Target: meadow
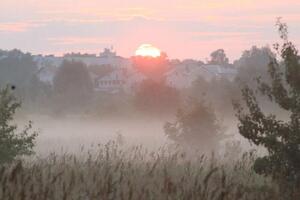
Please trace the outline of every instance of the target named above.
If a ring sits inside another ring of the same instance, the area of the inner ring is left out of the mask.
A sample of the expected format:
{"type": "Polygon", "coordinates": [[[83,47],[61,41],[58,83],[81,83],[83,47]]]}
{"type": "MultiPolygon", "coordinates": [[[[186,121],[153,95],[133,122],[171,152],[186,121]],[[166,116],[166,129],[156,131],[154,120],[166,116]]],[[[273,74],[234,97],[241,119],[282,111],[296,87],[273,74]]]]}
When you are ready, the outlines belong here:
{"type": "Polygon", "coordinates": [[[125,146],[117,141],[111,141],[105,144],[99,144],[91,150],[82,148],[80,153],[74,154],[70,153],[60,154],[53,153],[46,157],[34,157],[20,161],[16,161],[12,164],[0,166],[0,199],[19,200],[87,200],[130,199],[134,200],[149,199],[191,200],[195,199],[220,200],[251,199],[255,200],[266,199],[282,199],[277,186],[271,179],[256,174],[251,168],[256,155],[254,152],[241,154],[227,154],[231,157],[214,155],[205,156],[198,152],[185,153],[175,147],[165,146],[156,151],[152,151],[142,146],[125,146]]]}

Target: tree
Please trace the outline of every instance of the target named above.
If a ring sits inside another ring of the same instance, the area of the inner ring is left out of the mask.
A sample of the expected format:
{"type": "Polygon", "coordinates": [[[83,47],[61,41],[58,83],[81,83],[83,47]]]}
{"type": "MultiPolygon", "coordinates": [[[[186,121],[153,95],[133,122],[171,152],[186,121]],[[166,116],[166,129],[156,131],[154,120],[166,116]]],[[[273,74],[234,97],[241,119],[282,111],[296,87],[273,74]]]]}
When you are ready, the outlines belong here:
{"type": "Polygon", "coordinates": [[[147,79],[142,82],[139,86],[136,92],[135,97],[135,104],[139,110],[144,111],[150,113],[159,113],[161,116],[162,112],[164,112],[168,113],[172,111],[173,111],[175,107],[176,109],[180,102],[180,97],[178,92],[176,89],[169,86],[163,81],[158,82],[151,79],[147,79]]]}
{"type": "Polygon", "coordinates": [[[53,103],[53,89],[51,84],[46,82],[41,81],[37,75],[36,75],[31,79],[30,84],[27,90],[28,90],[26,97],[27,101],[23,103],[23,108],[25,107],[31,111],[32,112],[47,112],[50,107],[51,103],[53,103]]]}
{"type": "Polygon", "coordinates": [[[242,88],[243,97],[247,110],[246,112],[239,102],[234,104],[237,111],[237,115],[239,122],[238,126],[240,134],[256,145],[260,145],[264,147],[268,150],[268,155],[257,159],[254,165],[254,169],[257,173],[271,176],[276,180],[283,184],[285,188],[291,188],[295,189],[300,187],[300,68],[298,52],[294,45],[288,39],[287,25],[278,20],[277,25],[280,33],[280,37],[283,41],[283,45],[275,44],[274,46],[279,55],[283,60],[280,62],[274,58],[270,58],[269,75],[272,83],[268,84],[262,80],[258,81],[259,85],[258,90],[261,94],[266,95],[270,101],[275,103],[282,109],[289,113],[289,118],[286,120],[281,120],[273,114],[265,114],[259,104],[256,97],[256,92],[248,87],[242,88]],[[287,186],[289,183],[292,187],[287,186]]]}
{"type": "Polygon", "coordinates": [[[233,113],[232,100],[232,98],[240,96],[240,92],[238,86],[233,82],[223,77],[219,78],[212,78],[212,79],[208,81],[204,78],[200,76],[192,83],[192,85],[188,90],[188,96],[201,100],[204,96],[206,100],[210,102],[217,112],[219,114],[226,115],[231,117],[233,113]]]}
{"type": "Polygon", "coordinates": [[[249,87],[254,88],[257,86],[255,81],[257,77],[260,77],[265,80],[269,79],[268,72],[268,66],[270,62],[270,58],[274,59],[275,57],[274,53],[273,53],[269,47],[265,47],[259,48],[255,46],[254,46],[249,50],[244,51],[240,59],[236,61],[235,62],[234,64],[238,71],[238,73],[236,77],[236,81],[240,84],[247,84],[249,87]]]}
{"type": "Polygon", "coordinates": [[[6,88],[0,91],[0,164],[14,160],[18,156],[27,155],[31,155],[33,152],[34,142],[36,138],[37,134],[36,132],[30,133],[32,128],[32,122],[29,122],[28,124],[21,133],[17,134],[17,125],[11,125],[11,122],[17,109],[20,108],[21,105],[16,99],[10,92],[10,90],[7,86],[6,88]]]}
{"type": "Polygon", "coordinates": [[[28,54],[29,53],[26,54],[18,50],[6,51],[1,51],[0,49],[0,85],[4,86],[8,84],[12,84],[16,86],[18,87],[16,88],[23,88],[27,87],[30,82],[30,81],[33,76],[37,71],[37,66],[33,59],[32,55],[28,54]]]}
{"type": "Polygon", "coordinates": [[[8,84],[15,85],[17,89],[15,90],[14,95],[18,97],[22,98],[23,107],[26,107],[27,104],[31,102],[30,95],[31,97],[30,83],[35,74],[38,70],[37,66],[33,59],[32,55],[28,53],[24,53],[18,50],[4,51],[0,50],[0,88],[4,87],[8,84]]]}
{"type": "Polygon", "coordinates": [[[219,49],[215,51],[210,54],[211,58],[211,61],[210,59],[209,64],[223,65],[225,66],[229,64],[229,60],[226,55],[224,50],[223,49],[219,49]]]}
{"type": "Polygon", "coordinates": [[[176,143],[188,148],[192,148],[201,150],[204,152],[208,152],[216,149],[219,141],[225,137],[221,133],[221,128],[216,117],[215,113],[211,107],[206,105],[205,101],[194,101],[190,106],[183,109],[178,110],[175,122],[171,123],[167,122],[164,127],[164,131],[168,138],[172,140],[176,143]]]}
{"type": "Polygon", "coordinates": [[[192,82],[192,84],[190,90],[190,94],[194,96],[196,95],[197,99],[199,96],[200,98],[207,95],[207,94],[210,90],[210,82],[206,80],[203,76],[198,76],[196,80],[192,82]]]}
{"type": "Polygon", "coordinates": [[[87,105],[91,98],[93,93],[93,83],[90,76],[87,68],[85,64],[81,62],[73,61],[64,61],[58,70],[54,78],[53,85],[54,83],[54,94],[58,105],[58,109],[61,111],[65,110],[69,111],[80,110],[87,105]]]}

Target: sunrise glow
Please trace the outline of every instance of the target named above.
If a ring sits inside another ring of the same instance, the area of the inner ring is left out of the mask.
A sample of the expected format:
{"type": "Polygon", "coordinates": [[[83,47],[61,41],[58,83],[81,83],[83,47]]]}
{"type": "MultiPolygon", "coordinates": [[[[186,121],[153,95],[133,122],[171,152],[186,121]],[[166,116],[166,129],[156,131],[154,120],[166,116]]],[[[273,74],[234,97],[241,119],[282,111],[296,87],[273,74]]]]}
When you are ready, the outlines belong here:
{"type": "Polygon", "coordinates": [[[159,57],[161,55],[161,51],[157,48],[153,46],[150,44],[143,44],[136,50],[135,54],[136,56],[153,57],[159,57]]]}

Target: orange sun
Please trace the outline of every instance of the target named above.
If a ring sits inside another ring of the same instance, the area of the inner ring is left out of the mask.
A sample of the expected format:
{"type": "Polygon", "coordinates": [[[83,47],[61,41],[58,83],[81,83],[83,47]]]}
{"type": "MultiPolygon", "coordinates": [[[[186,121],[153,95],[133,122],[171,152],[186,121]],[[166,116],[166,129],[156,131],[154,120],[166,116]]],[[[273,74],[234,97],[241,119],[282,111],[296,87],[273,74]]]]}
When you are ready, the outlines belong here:
{"type": "Polygon", "coordinates": [[[143,44],[136,50],[135,54],[136,56],[151,57],[159,57],[161,55],[161,51],[157,48],[153,46],[150,44],[143,44]]]}

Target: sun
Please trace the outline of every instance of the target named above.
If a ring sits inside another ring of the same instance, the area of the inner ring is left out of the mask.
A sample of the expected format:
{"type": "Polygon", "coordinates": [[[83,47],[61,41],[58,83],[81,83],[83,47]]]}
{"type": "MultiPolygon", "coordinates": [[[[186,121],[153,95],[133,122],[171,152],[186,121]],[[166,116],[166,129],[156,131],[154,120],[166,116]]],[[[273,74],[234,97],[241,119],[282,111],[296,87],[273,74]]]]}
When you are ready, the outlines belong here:
{"type": "Polygon", "coordinates": [[[135,51],[135,55],[137,56],[150,57],[159,57],[161,55],[161,51],[157,48],[150,44],[143,44],[135,51]]]}

